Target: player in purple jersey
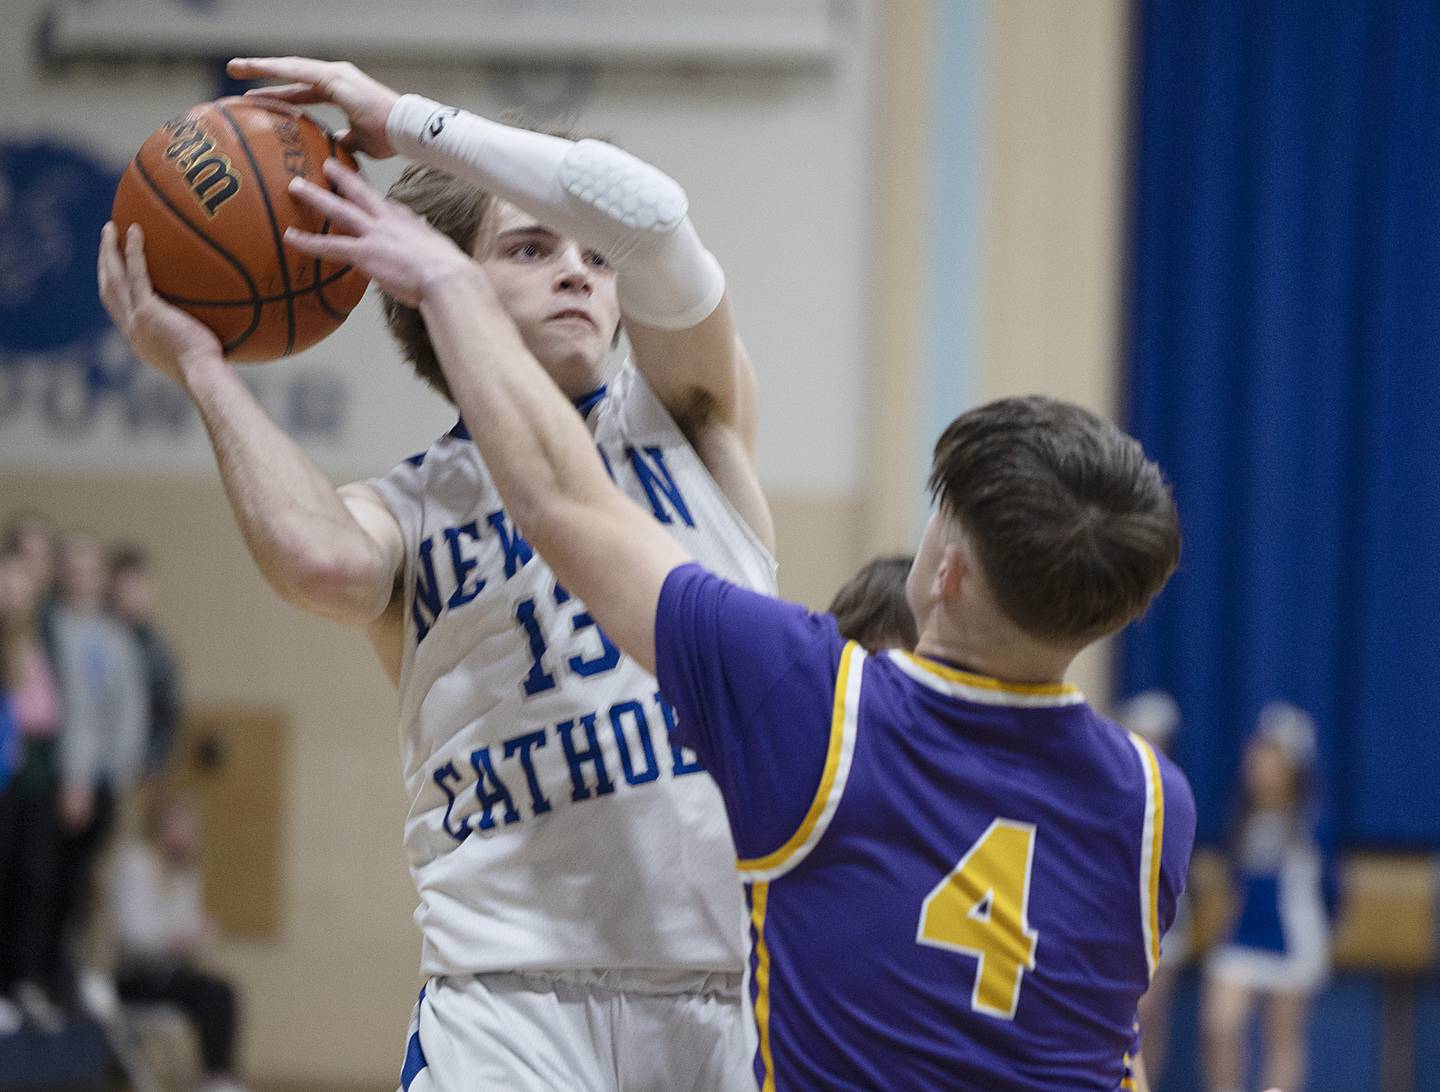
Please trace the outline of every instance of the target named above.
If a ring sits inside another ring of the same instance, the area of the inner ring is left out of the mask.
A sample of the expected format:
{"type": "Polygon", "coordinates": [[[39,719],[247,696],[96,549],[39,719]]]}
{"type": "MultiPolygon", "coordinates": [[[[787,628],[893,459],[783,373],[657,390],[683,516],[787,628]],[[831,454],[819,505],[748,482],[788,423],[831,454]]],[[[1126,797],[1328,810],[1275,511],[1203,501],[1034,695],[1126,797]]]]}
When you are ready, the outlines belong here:
{"type": "Polygon", "coordinates": [[[1147,745],[1096,714],[1062,678],[1076,653],[1141,613],[1178,562],[1179,528],[1167,486],[1134,440],[1077,406],[1042,398],[1001,400],[959,416],[938,441],[930,483],[939,505],[922,539],[907,590],[920,635],[916,653],[869,654],[839,637],[833,618],[740,589],[696,567],[674,540],[640,518],[607,476],[587,431],[528,351],[479,268],[450,243],[332,162],[326,170],[344,198],[307,186],[301,194],[348,236],[298,236],[291,241],[309,254],[358,264],[395,297],[420,308],[459,406],[514,520],[620,647],[657,674],[679,717],[673,736],[696,749],[721,788],[750,894],[755,1075],[762,1088],[1131,1088],[1136,1004],[1152,975],[1183,879],[1193,837],[1194,803],[1181,774],[1147,745]]]}

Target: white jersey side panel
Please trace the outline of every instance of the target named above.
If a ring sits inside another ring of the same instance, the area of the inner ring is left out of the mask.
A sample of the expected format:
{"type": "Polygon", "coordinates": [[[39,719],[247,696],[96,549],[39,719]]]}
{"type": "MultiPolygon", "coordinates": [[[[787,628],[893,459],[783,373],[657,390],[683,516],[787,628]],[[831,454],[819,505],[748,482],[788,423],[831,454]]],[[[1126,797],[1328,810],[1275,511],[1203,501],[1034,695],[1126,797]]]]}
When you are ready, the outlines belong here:
{"type": "MultiPolygon", "coordinates": [[[[420,899],[416,914],[423,938],[422,971],[429,975],[532,969],[677,968],[739,972],[742,964],[742,900],[720,793],[690,753],[671,747],[666,724],[675,717],[650,674],[619,653],[512,524],[474,444],[459,429],[373,484],[404,530],[406,644],[400,682],[403,774],[411,804],[404,835],[420,899]]],[[[775,592],[775,562],[730,504],[644,379],[627,363],[587,418],[613,479],[709,569],[746,587],[775,592]]]]}

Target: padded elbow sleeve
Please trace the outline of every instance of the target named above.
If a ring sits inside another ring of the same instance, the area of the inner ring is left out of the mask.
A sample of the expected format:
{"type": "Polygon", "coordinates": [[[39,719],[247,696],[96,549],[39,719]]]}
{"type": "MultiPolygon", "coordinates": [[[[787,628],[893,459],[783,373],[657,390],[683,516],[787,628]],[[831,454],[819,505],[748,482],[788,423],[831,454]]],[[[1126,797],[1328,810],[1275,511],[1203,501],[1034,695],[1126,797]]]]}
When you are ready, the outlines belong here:
{"type": "Polygon", "coordinates": [[[603,255],[616,271],[620,305],[625,316],[662,329],[684,329],[705,319],[719,304],[725,289],[723,269],[702,243],[689,218],[687,196],[678,183],[653,166],[609,144],[592,140],[572,141],[502,125],[412,94],[399,99],[386,124],[390,137],[399,151],[468,179],[535,216],[553,230],[572,237],[603,255]]]}

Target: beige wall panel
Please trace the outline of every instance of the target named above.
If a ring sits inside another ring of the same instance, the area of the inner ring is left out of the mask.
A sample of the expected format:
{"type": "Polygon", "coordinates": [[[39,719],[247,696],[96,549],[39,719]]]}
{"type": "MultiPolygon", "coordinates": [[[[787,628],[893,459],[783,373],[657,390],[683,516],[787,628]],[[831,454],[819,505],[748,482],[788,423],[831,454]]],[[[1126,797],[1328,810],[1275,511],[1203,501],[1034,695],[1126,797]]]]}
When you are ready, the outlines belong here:
{"type": "Polygon", "coordinates": [[[934,62],[931,4],[922,0],[901,0],[889,7],[880,35],[880,93],[877,97],[875,127],[874,263],[871,282],[874,316],[867,384],[870,413],[866,418],[866,518],[860,529],[866,547],[862,556],[912,550],[919,537],[915,526],[914,435],[920,426],[925,335],[926,268],[931,116],[931,72],[934,62]]]}
{"type": "MultiPolygon", "coordinates": [[[[981,400],[1040,391],[1076,401],[1110,417],[1117,413],[1127,120],[1129,5],[1121,0],[999,0],[991,5],[989,133],[986,150],[984,269],[982,277],[982,365],[978,393],[981,400]]],[[[1109,700],[1111,653],[1107,643],[1082,655],[1069,676],[1099,705],[1109,700]]]]}
{"type": "Polygon", "coordinates": [[[284,714],[253,705],[200,705],[190,702],[170,764],[168,784],[197,799],[203,815],[204,847],[202,859],[205,911],[223,933],[236,937],[275,939],[283,924],[282,889],[288,826],[286,788],[291,764],[288,757],[289,721],[284,714]]]}
{"type": "Polygon", "coordinates": [[[859,498],[771,491],[770,499],[776,525],[780,592],[783,598],[803,603],[815,611],[825,609],[840,586],[872,556],[863,499],[859,498]]]}

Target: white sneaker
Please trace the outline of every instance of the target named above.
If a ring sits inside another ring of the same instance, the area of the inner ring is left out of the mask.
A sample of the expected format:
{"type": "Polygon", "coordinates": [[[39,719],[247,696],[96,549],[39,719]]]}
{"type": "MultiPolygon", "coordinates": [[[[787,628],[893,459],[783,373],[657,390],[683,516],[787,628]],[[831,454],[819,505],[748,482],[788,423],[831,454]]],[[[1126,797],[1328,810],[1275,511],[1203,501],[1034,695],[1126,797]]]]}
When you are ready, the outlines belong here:
{"type": "Polygon", "coordinates": [[[25,1016],[38,1030],[50,1035],[57,1035],[64,1031],[66,1021],[64,1013],[46,993],[43,988],[33,981],[25,981],[18,984],[15,991],[17,1001],[25,1016]]]}
{"type": "Polygon", "coordinates": [[[22,1011],[16,1002],[7,997],[0,996],[0,1036],[6,1036],[15,1034],[21,1030],[24,1020],[22,1011]]]}

